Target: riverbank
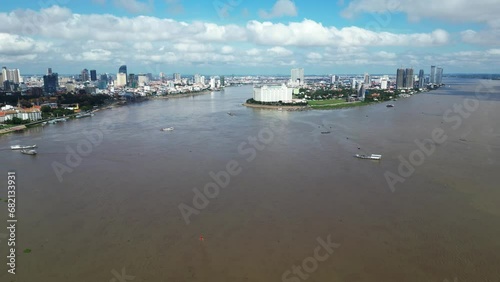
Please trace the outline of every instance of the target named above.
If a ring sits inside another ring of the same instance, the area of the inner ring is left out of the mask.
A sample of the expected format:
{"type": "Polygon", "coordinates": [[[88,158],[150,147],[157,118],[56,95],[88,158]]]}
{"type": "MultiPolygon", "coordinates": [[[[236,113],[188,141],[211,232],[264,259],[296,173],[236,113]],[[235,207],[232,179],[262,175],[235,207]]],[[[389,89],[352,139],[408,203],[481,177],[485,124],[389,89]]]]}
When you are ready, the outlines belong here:
{"type": "Polygon", "coordinates": [[[325,110],[328,109],[338,109],[356,107],[370,105],[376,103],[374,102],[368,102],[360,101],[350,102],[346,102],[342,100],[320,100],[316,101],[308,101],[309,106],[313,109],[325,110]]]}
{"type": "Polygon", "coordinates": [[[248,107],[255,108],[267,109],[271,110],[286,111],[303,111],[311,109],[307,106],[282,106],[264,105],[256,104],[244,103],[243,105],[248,107]]]}
{"type": "Polygon", "coordinates": [[[160,99],[179,98],[183,98],[196,96],[208,94],[212,93],[213,91],[208,90],[205,90],[197,92],[193,92],[178,94],[171,94],[163,96],[152,96],[153,99],[160,99]]]}

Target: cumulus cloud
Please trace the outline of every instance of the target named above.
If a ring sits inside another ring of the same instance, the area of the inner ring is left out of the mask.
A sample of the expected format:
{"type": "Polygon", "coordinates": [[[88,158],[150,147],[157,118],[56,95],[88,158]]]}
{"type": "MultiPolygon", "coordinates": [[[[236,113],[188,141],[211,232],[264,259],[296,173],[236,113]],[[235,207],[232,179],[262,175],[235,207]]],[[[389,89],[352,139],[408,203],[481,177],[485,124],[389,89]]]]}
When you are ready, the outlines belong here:
{"type": "MultiPolygon", "coordinates": [[[[310,64],[315,66],[362,65],[370,65],[393,66],[421,61],[428,62],[434,61],[455,63],[459,62],[473,64],[474,60],[464,60],[469,57],[480,60],[491,59],[498,61],[498,48],[491,48],[486,51],[474,53],[463,53],[461,59],[455,59],[446,55],[434,55],[429,47],[445,45],[451,43],[451,36],[447,31],[440,29],[425,33],[408,33],[378,32],[354,26],[346,27],[327,26],[310,19],[286,23],[275,23],[267,21],[249,21],[245,24],[219,24],[201,21],[187,22],[149,16],[120,17],[108,14],[77,14],[66,8],[55,6],[38,11],[20,10],[0,13],[0,59],[10,63],[14,57],[20,62],[30,59],[37,58],[32,64],[39,64],[44,67],[56,61],[63,65],[67,62],[73,62],[72,66],[81,66],[82,62],[99,62],[99,66],[111,66],[114,70],[124,59],[130,64],[142,65],[151,64],[171,64],[177,66],[204,66],[224,64],[234,66],[260,66],[266,68],[280,66],[305,65],[310,64]],[[408,47],[416,54],[401,54],[402,50],[408,47]]],[[[500,33],[487,34],[481,31],[467,30],[460,34],[463,42],[491,44],[499,42],[500,33]]]]}
{"type": "Polygon", "coordinates": [[[491,26],[499,26],[500,22],[498,16],[500,13],[500,6],[497,0],[479,0],[475,1],[439,0],[441,1],[427,0],[414,1],[412,0],[399,0],[395,1],[389,0],[354,0],[349,2],[349,5],[343,10],[342,15],[349,18],[362,13],[380,13],[389,14],[401,12],[407,14],[410,21],[418,21],[422,19],[429,18],[454,22],[465,23],[471,22],[478,23],[485,23],[491,26]]]}
{"type": "Polygon", "coordinates": [[[293,54],[293,51],[292,51],[280,46],[275,46],[277,47],[274,47],[267,49],[267,52],[273,56],[280,57],[284,57],[289,56],[293,54]]]}
{"type": "Polygon", "coordinates": [[[297,9],[293,1],[289,0],[277,0],[277,1],[269,12],[262,10],[259,11],[259,16],[262,18],[266,19],[277,18],[287,16],[297,16],[297,9]]]}

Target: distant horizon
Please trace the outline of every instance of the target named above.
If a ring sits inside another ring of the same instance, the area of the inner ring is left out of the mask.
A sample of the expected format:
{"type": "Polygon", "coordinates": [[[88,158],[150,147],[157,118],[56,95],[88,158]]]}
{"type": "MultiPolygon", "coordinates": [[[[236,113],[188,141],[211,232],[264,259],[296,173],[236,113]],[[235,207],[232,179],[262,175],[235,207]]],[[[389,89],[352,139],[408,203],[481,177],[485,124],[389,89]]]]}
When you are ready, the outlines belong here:
{"type": "Polygon", "coordinates": [[[174,0],[164,1],[142,0],[92,0],[87,2],[75,1],[4,1],[0,7],[0,41],[0,65],[17,68],[27,73],[44,73],[48,66],[58,73],[73,73],[83,69],[100,69],[100,73],[114,73],[122,65],[127,65],[133,73],[239,73],[288,74],[290,68],[303,67],[306,73],[393,73],[400,66],[429,71],[431,65],[442,66],[447,73],[495,73],[500,65],[500,33],[498,17],[500,6],[492,0],[478,4],[470,1],[442,0],[438,6],[425,1],[353,0],[315,3],[303,0],[209,1],[195,2],[174,0]]]}

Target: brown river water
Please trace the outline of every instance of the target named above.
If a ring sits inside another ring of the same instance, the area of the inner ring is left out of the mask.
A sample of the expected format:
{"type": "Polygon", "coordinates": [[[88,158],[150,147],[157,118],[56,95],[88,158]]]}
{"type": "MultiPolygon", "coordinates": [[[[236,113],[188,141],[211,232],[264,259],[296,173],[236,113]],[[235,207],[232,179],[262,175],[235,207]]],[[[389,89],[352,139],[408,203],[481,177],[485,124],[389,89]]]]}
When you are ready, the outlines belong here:
{"type": "Polygon", "coordinates": [[[0,281],[47,282],[100,281],[104,282],[147,281],[327,281],[331,282],[380,281],[500,281],[500,82],[448,79],[446,87],[392,102],[396,107],[388,108],[385,103],[350,109],[292,112],[247,108],[241,105],[252,93],[252,86],[230,87],[221,92],[178,99],[159,99],[98,112],[95,116],[32,129],[19,133],[0,136],[0,173],[3,177],[0,198],[7,199],[7,172],[16,171],[16,255],[16,276],[7,272],[7,202],[0,202],[0,266],[0,281]],[[15,144],[37,144],[38,155],[30,156],[8,149],[15,144]],[[355,153],[382,154],[382,160],[376,161],[353,158],[355,153]],[[429,138],[424,151],[418,144],[429,138]],[[336,246],[332,249],[322,246],[329,241],[336,246]],[[159,131],[165,127],[175,127],[173,131],[159,131]],[[28,247],[32,253],[22,253],[28,247]]]}

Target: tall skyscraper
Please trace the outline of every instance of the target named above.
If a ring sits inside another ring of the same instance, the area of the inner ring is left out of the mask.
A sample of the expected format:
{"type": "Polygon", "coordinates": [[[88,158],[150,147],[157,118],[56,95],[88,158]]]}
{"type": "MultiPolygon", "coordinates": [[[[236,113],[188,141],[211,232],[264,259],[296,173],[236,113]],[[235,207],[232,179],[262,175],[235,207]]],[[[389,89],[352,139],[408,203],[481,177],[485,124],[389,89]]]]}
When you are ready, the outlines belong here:
{"type": "Polygon", "coordinates": [[[414,87],[414,78],[413,69],[411,68],[407,68],[405,71],[405,80],[404,87],[407,89],[413,89],[414,87]]]}
{"type": "Polygon", "coordinates": [[[173,76],[173,80],[176,82],[180,82],[181,80],[181,74],[179,73],[174,73],[173,76]]]}
{"type": "Polygon", "coordinates": [[[48,71],[47,75],[45,75],[43,76],[44,86],[44,90],[46,94],[52,94],[56,93],[58,85],[58,75],[57,73],[53,73],[51,68],[49,68],[48,71]]]}
{"type": "Polygon", "coordinates": [[[81,79],[84,83],[85,82],[90,80],[89,71],[87,69],[83,69],[81,73],[81,79]]]}
{"type": "Polygon", "coordinates": [[[431,66],[430,81],[431,84],[436,84],[436,66],[431,66]]]}
{"type": "Polygon", "coordinates": [[[220,76],[220,86],[223,87],[225,86],[225,77],[224,76],[220,76]]]}
{"type": "Polygon", "coordinates": [[[303,85],[305,84],[304,73],[304,69],[302,68],[293,68],[295,69],[291,69],[291,83],[295,85],[303,85]]]}
{"type": "Polygon", "coordinates": [[[403,89],[405,85],[404,86],[405,80],[405,69],[399,68],[398,70],[397,68],[396,85],[397,89],[403,89]]]}
{"type": "Polygon", "coordinates": [[[441,85],[442,83],[443,68],[439,67],[437,68],[436,77],[436,83],[437,85],[441,85]]]}
{"type": "Polygon", "coordinates": [[[90,70],[90,80],[93,81],[97,81],[97,77],[96,70],[90,70]]]}
{"type": "Polygon", "coordinates": [[[127,78],[125,73],[118,73],[117,75],[116,84],[114,84],[118,87],[122,87],[126,85],[127,83],[127,78]]]}
{"type": "Polygon", "coordinates": [[[371,84],[371,79],[369,74],[367,73],[365,73],[364,76],[364,81],[365,87],[369,87],[371,84]]]}
{"type": "Polygon", "coordinates": [[[420,69],[419,74],[419,78],[418,76],[419,82],[419,88],[422,89],[424,88],[425,84],[424,70],[422,69],[420,69]]]}
{"type": "Polygon", "coordinates": [[[200,84],[201,82],[201,76],[199,74],[195,74],[194,77],[194,83],[196,84],[200,84]]]}
{"type": "Polygon", "coordinates": [[[123,74],[127,75],[127,66],[125,65],[123,65],[119,67],[119,69],[118,73],[125,73],[123,74]]]}

